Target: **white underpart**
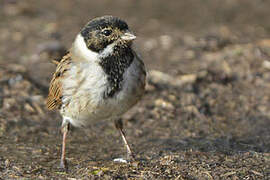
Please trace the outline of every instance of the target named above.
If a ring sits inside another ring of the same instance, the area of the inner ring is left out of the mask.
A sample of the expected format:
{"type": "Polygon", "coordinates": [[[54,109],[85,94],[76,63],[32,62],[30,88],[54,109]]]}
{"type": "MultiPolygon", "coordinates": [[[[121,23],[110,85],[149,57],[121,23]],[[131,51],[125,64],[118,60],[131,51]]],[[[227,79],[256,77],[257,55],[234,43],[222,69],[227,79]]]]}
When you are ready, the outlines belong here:
{"type": "Polygon", "coordinates": [[[62,124],[62,128],[63,127],[68,123],[74,124],[73,119],[69,117],[65,116],[63,116],[62,124]]]}
{"type": "Polygon", "coordinates": [[[99,63],[102,59],[99,57],[110,55],[113,51],[114,44],[109,45],[99,54],[88,49],[82,36],[78,35],[71,50],[73,56],[76,60],[67,75],[63,82],[63,103],[66,108],[62,108],[61,113],[63,117],[63,123],[68,122],[75,126],[82,126],[91,124],[91,122],[100,120],[117,118],[124,113],[135,104],[143,92],[142,83],[144,83],[141,66],[138,60],[135,57],[130,66],[123,75],[123,83],[122,90],[112,98],[104,99],[104,93],[110,84],[107,79],[107,75],[102,68],[99,63]]]}

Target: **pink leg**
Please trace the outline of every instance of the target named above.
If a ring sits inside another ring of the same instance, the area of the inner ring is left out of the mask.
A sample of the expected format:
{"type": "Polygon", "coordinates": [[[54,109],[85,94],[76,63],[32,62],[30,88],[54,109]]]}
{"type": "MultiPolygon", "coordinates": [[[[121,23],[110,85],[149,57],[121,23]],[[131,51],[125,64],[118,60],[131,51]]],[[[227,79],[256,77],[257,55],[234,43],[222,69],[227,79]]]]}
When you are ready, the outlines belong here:
{"type": "Polygon", "coordinates": [[[66,169],[66,165],[65,154],[66,140],[67,134],[69,130],[69,123],[68,123],[64,125],[61,130],[63,134],[62,147],[61,157],[60,168],[66,169]]]}
{"type": "Polygon", "coordinates": [[[123,140],[127,150],[127,159],[131,160],[134,159],[134,156],[128,143],[126,139],[125,132],[124,134],[123,128],[123,124],[121,119],[117,120],[113,123],[115,123],[115,127],[118,129],[123,140]]]}

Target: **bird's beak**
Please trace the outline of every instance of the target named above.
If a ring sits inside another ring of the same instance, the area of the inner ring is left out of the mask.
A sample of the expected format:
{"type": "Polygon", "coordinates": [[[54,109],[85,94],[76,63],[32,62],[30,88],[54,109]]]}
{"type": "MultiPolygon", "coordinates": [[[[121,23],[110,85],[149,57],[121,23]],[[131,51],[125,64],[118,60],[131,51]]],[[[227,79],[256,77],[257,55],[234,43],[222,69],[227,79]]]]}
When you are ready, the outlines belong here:
{"type": "Polygon", "coordinates": [[[131,41],[137,38],[136,37],[136,36],[130,32],[125,32],[121,37],[121,39],[127,41],[131,41]]]}

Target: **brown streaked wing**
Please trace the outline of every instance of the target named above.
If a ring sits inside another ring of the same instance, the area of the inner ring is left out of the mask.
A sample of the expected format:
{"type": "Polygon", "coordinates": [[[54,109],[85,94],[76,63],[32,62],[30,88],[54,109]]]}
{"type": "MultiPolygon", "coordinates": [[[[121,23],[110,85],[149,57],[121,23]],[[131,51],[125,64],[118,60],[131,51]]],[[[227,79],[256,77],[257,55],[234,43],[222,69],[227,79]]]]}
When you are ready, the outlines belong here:
{"type": "Polygon", "coordinates": [[[48,109],[51,110],[58,108],[60,108],[62,104],[62,82],[66,72],[67,71],[70,69],[70,65],[72,60],[71,57],[70,53],[68,53],[68,54],[64,56],[60,62],[58,64],[56,68],[56,70],[50,83],[49,92],[46,104],[48,109]]]}

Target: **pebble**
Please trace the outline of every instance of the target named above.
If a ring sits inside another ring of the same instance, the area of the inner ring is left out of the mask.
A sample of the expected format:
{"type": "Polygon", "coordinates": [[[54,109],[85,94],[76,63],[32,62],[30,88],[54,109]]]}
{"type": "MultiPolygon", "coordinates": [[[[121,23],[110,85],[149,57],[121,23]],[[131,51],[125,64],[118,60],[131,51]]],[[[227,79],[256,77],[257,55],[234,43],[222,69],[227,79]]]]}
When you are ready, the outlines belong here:
{"type": "Polygon", "coordinates": [[[123,163],[127,163],[127,160],[126,160],[122,158],[117,158],[113,160],[114,162],[123,163]]]}
{"type": "Polygon", "coordinates": [[[171,103],[166,101],[162,99],[157,99],[157,101],[156,99],[154,103],[155,105],[156,106],[161,107],[167,109],[173,109],[174,107],[171,103]]]}

